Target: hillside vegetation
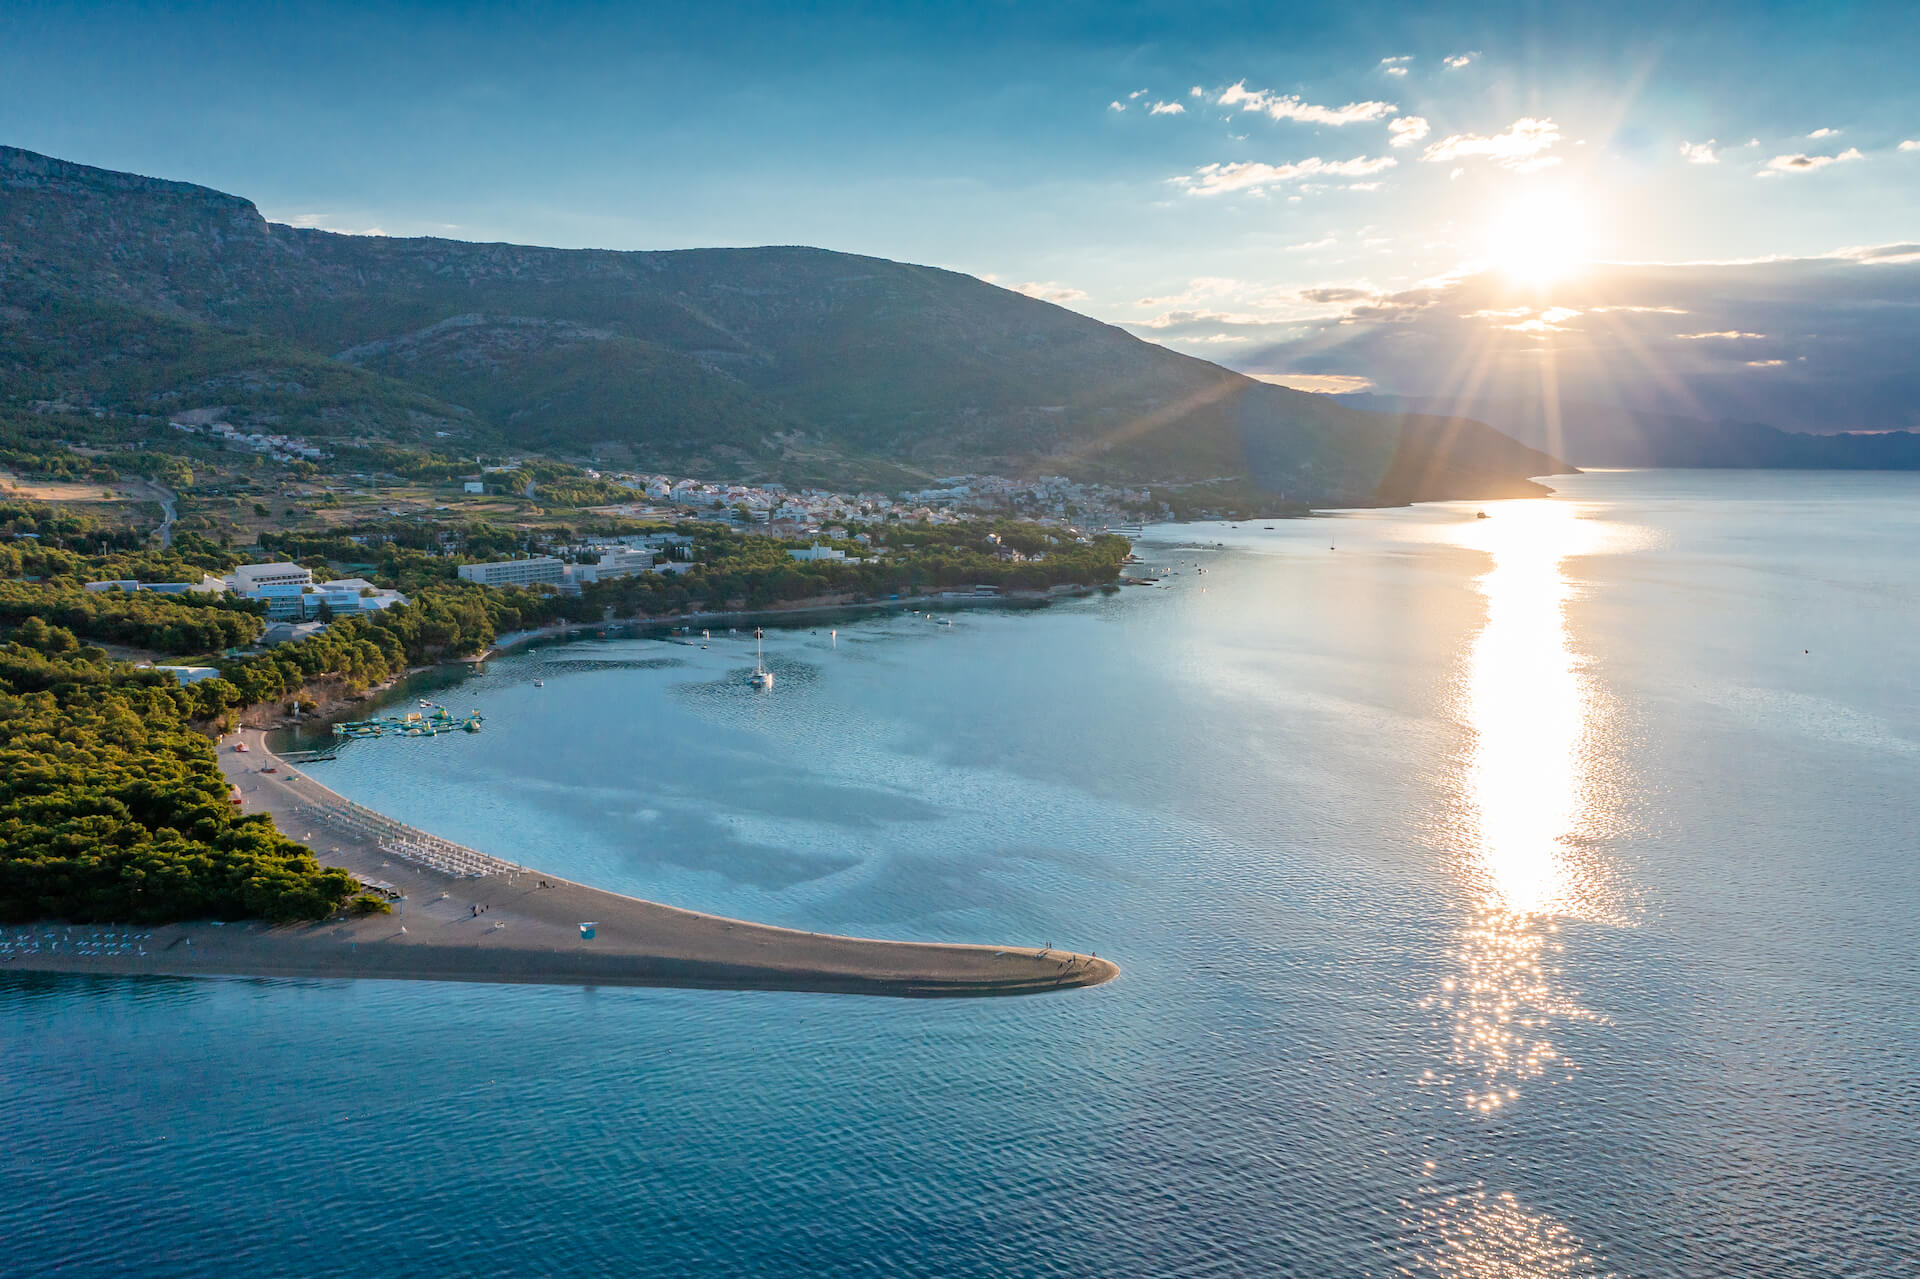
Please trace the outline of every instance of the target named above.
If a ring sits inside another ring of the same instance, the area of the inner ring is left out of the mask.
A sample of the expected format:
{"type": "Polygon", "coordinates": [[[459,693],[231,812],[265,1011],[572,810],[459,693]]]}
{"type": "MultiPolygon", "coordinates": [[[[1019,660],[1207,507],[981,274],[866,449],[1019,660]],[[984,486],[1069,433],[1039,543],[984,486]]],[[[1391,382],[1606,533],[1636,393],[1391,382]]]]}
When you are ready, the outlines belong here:
{"type": "Polygon", "coordinates": [[[1274,387],[1142,341],[1103,323],[954,272],[808,248],[616,252],[345,235],[269,224],[247,200],[194,186],[96,169],[0,147],[0,404],[61,400],[136,413],[218,408],[232,418],[313,434],[499,442],[713,476],[891,483],[967,470],[1154,483],[1227,482],[1297,500],[1360,502],[1531,492],[1525,478],[1566,468],[1478,423],[1355,411],[1328,399],[1274,387]]]}

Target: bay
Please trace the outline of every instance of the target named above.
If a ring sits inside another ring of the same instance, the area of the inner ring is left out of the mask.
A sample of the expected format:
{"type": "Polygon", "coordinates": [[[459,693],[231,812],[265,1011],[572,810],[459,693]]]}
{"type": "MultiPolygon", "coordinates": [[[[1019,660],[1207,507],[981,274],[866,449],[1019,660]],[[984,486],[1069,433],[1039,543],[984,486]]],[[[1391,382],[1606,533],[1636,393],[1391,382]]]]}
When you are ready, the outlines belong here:
{"type": "Polygon", "coordinates": [[[1015,1000],[920,1002],[809,995],[331,982],[0,978],[0,1272],[213,1275],[401,1273],[1119,1275],[1896,1274],[1920,1253],[1920,870],[1920,694],[1920,476],[1605,471],[1553,480],[1554,498],[1153,529],[1139,548],[1159,582],[1027,613],[969,610],[817,622],[767,632],[775,692],[747,689],[751,634],[590,640],[514,653],[435,696],[487,716],[482,735],[356,743],[315,775],[355,799],[462,842],[608,889],[795,927],[927,939],[1058,943],[1118,960],[1123,977],[1094,990],[1015,1000]]]}

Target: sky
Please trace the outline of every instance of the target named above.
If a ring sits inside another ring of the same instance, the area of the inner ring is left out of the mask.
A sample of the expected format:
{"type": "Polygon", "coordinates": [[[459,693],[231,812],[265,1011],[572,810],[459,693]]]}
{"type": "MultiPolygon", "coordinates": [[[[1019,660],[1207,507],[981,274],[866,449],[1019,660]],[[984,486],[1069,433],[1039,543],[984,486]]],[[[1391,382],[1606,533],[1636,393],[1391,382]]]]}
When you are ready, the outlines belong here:
{"type": "Polygon", "coordinates": [[[1058,303],[1177,349],[1296,386],[1427,394],[1537,380],[1544,359],[1590,394],[1626,399],[1679,385],[1695,400],[1855,393],[1830,427],[1915,426],[1903,383],[1878,380],[1887,344],[1836,342],[1835,326],[1920,337],[1920,22],[1908,4],[1246,4],[1242,3],[505,5],[57,4],[11,0],[0,11],[0,142],[104,167],[192,181],[251,198],[269,219],[336,230],[625,249],[801,243],[953,268],[1058,303]]]}

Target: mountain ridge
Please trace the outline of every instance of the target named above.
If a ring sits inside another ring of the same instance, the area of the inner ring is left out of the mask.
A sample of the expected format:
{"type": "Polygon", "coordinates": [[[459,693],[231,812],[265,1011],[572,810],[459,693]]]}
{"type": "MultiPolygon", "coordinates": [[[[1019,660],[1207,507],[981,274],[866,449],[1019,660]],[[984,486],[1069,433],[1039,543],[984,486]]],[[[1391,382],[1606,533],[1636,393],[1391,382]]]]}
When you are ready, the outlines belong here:
{"type": "Polygon", "coordinates": [[[449,435],[736,476],[1057,472],[1095,481],[1186,483],[1234,476],[1247,490],[1332,504],[1541,492],[1527,477],[1568,470],[1564,463],[1473,422],[1421,414],[1370,414],[1263,382],[1138,339],[1118,328],[954,271],[800,246],[624,251],[351,235],[270,223],[250,200],[193,184],[124,174],[0,146],[0,277],[14,301],[0,324],[0,394],[54,399],[73,389],[147,410],[218,406],[283,426],[449,435]],[[145,322],[198,350],[185,376],[158,390],[138,369],[145,322]],[[301,376],[259,377],[249,341],[297,353],[301,376]],[[111,352],[71,323],[87,307],[119,335],[111,352]],[[232,390],[264,380],[280,386],[271,405],[232,390]],[[332,388],[298,404],[308,381],[332,388]]]}

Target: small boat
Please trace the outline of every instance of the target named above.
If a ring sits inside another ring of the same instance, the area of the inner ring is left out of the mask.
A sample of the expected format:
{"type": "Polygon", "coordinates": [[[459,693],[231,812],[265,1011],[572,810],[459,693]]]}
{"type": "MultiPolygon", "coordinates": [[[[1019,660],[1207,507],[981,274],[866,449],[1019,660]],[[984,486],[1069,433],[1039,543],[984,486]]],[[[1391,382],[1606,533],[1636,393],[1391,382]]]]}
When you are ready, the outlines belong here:
{"type": "Polygon", "coordinates": [[[534,687],[544,687],[544,681],[540,679],[536,679],[532,682],[534,687]]]}
{"type": "Polygon", "coordinates": [[[1480,519],[1483,520],[1491,517],[1483,510],[1476,513],[1476,519],[1480,519]]]}
{"type": "Polygon", "coordinates": [[[418,705],[423,708],[432,708],[434,703],[426,699],[419,699],[418,705]]]}
{"type": "Polygon", "coordinates": [[[758,689],[769,690],[773,687],[773,673],[765,669],[762,653],[763,630],[757,627],[755,631],[756,645],[756,666],[747,681],[750,686],[758,689]]]}

